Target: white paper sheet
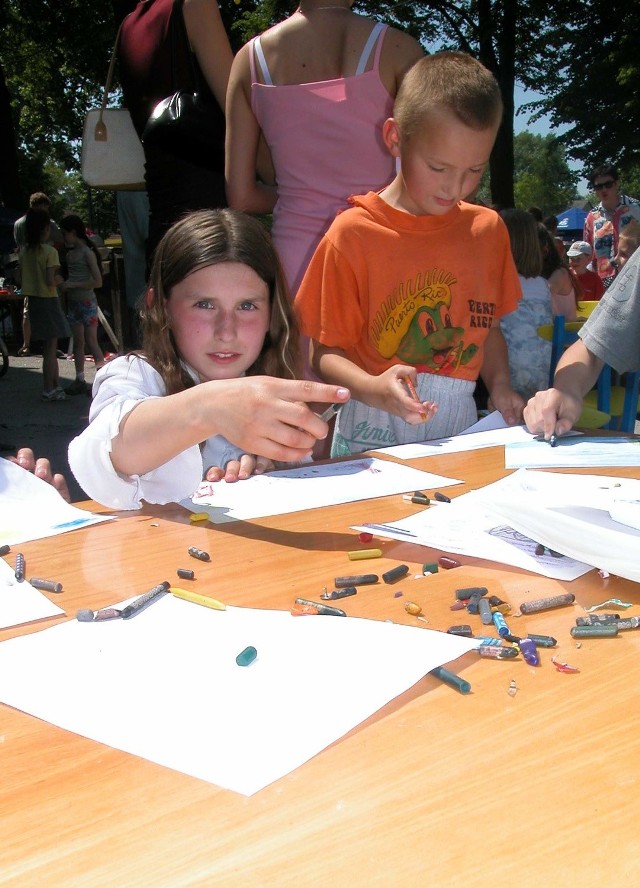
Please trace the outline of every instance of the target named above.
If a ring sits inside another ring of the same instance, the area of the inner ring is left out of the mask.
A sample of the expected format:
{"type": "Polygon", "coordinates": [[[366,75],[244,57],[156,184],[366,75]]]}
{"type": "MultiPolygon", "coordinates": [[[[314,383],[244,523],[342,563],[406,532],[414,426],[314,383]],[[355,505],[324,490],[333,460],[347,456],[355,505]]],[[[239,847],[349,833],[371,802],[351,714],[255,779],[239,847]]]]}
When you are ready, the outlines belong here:
{"type": "Polygon", "coordinates": [[[441,488],[462,482],[416,469],[386,460],[363,457],[358,459],[328,464],[309,463],[293,469],[256,476],[232,484],[203,482],[197,494],[180,502],[184,506],[194,512],[208,512],[212,521],[218,523],[230,520],[247,519],[283,514],[421,489],[441,488]]]}
{"type": "MultiPolygon", "coordinates": [[[[493,499],[503,482],[496,483],[455,498],[450,504],[436,503],[401,520],[376,525],[376,530],[367,524],[353,526],[355,530],[368,530],[378,536],[420,544],[455,554],[468,555],[518,567],[552,578],[569,581],[587,573],[594,565],[566,557],[556,557],[547,553],[541,556],[535,554],[536,544],[545,540],[518,529],[493,509],[493,499]]],[[[523,510],[522,501],[514,497],[513,510],[523,510]]],[[[555,551],[564,552],[561,548],[553,546],[555,551]]]]}
{"type": "Polygon", "coordinates": [[[412,459],[422,457],[474,450],[488,447],[504,445],[510,442],[529,441],[532,437],[525,426],[508,427],[499,412],[495,411],[458,435],[453,437],[432,440],[421,443],[397,445],[391,447],[380,449],[379,453],[385,453],[401,459],[412,459]]]}
{"type": "Polygon", "coordinates": [[[527,441],[507,443],[505,450],[505,468],[582,467],[621,466],[640,466],[640,439],[597,437],[587,437],[582,436],[561,436],[556,447],[552,447],[546,442],[531,438],[527,441]]]}
{"type": "Polygon", "coordinates": [[[538,472],[522,470],[478,492],[481,500],[491,504],[491,509],[519,531],[560,552],[621,577],[640,582],[640,493],[640,480],[615,477],[538,472]]]}
{"type": "Polygon", "coordinates": [[[14,569],[7,561],[0,559],[0,629],[16,626],[33,621],[63,614],[66,612],[53,603],[38,590],[34,589],[28,581],[17,582],[14,569]]]}
{"type": "Polygon", "coordinates": [[[475,648],[477,641],[421,628],[347,617],[294,617],[287,612],[232,608],[218,612],[168,596],[130,620],[95,623],[66,622],[46,630],[0,644],[0,701],[71,731],[248,796],[303,764],[416,682],[430,670],[475,648]],[[235,657],[248,645],[256,647],[259,657],[248,667],[236,666],[235,657]]]}
{"type": "Polygon", "coordinates": [[[0,545],[7,544],[13,545],[23,542],[52,536],[112,519],[107,516],[95,515],[66,503],[53,487],[24,469],[5,459],[0,459],[0,545]]]}

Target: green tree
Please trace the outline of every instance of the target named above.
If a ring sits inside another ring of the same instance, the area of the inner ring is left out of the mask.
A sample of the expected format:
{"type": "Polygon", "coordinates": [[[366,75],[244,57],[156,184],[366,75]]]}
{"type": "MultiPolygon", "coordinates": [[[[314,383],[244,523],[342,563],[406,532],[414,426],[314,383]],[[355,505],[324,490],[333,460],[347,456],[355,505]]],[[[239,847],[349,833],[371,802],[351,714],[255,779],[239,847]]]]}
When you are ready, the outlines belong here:
{"type": "Polygon", "coordinates": [[[640,117],[640,68],[637,55],[638,15],[634,4],[612,0],[593,0],[587,4],[575,3],[556,7],[549,11],[551,25],[546,36],[554,64],[548,63],[543,72],[533,72],[524,82],[542,94],[544,98],[531,106],[540,114],[548,114],[555,127],[569,127],[560,137],[572,157],[584,163],[583,174],[600,163],[615,163],[623,170],[637,166],[640,156],[640,131],[636,123],[640,117]]]}
{"type": "Polygon", "coordinates": [[[515,175],[514,192],[516,206],[525,209],[533,205],[540,207],[546,215],[556,214],[566,208],[574,200],[576,193],[577,176],[568,166],[564,145],[551,135],[545,136],[524,132],[515,136],[514,143],[515,175]]]}
{"type": "MultiPolygon", "coordinates": [[[[355,0],[354,9],[408,30],[430,48],[455,48],[473,54],[495,73],[501,87],[506,112],[490,162],[491,201],[505,207],[514,203],[513,95],[516,80],[544,95],[537,111],[550,114],[555,125],[570,125],[562,139],[571,155],[586,162],[619,161],[625,169],[637,162],[640,133],[631,123],[640,113],[640,72],[632,50],[637,31],[634,10],[618,1],[593,0],[588,6],[550,7],[539,0],[461,0],[457,2],[387,2],[383,0],[355,0]]],[[[118,21],[135,0],[95,0],[90,4],[76,0],[7,0],[0,4],[0,28],[6,50],[0,63],[0,192],[6,205],[22,210],[29,192],[45,188],[51,163],[70,173],[79,169],[79,143],[85,111],[100,100],[118,21]]],[[[249,37],[295,10],[297,0],[220,0],[221,11],[235,50],[249,37]]]]}

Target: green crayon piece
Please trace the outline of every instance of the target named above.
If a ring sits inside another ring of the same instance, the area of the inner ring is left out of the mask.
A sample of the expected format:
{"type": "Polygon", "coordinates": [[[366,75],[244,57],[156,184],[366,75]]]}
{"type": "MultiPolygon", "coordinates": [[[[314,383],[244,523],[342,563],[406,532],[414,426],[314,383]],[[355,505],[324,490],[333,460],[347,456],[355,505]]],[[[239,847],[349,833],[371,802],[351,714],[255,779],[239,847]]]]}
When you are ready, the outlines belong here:
{"type": "Polygon", "coordinates": [[[527,633],[527,637],[531,639],[538,647],[549,648],[555,647],[557,644],[557,640],[553,637],[545,635],[539,635],[531,633],[527,633]]]}
{"type": "Polygon", "coordinates": [[[618,628],[616,624],[599,624],[601,625],[579,626],[572,627],[570,631],[571,636],[575,638],[597,638],[614,637],[618,635],[618,628]]]}
{"type": "Polygon", "coordinates": [[[456,674],[441,666],[430,671],[430,674],[457,690],[463,694],[469,693],[471,689],[470,683],[456,674]]]}
{"type": "Polygon", "coordinates": [[[251,665],[257,657],[257,652],[256,648],[252,646],[247,646],[241,653],[237,655],[236,660],[237,665],[245,667],[251,665]]]}

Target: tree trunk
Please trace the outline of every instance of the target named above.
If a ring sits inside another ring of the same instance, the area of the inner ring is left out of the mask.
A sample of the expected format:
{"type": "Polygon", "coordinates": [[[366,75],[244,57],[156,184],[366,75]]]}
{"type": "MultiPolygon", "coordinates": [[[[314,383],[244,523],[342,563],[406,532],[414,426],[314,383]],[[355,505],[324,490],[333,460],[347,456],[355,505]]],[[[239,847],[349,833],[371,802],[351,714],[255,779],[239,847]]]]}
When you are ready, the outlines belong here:
{"type": "Polygon", "coordinates": [[[514,207],[514,138],[513,133],[516,38],[516,23],[519,5],[517,0],[504,0],[492,3],[488,0],[478,0],[479,59],[495,74],[499,84],[504,106],[504,113],[490,160],[490,177],[492,202],[499,209],[514,207]]]}
{"type": "Polygon", "coordinates": [[[0,65],[0,132],[2,136],[0,140],[0,202],[10,210],[21,211],[26,204],[26,197],[22,193],[20,186],[15,127],[13,121],[9,94],[2,65],[0,65]]]}

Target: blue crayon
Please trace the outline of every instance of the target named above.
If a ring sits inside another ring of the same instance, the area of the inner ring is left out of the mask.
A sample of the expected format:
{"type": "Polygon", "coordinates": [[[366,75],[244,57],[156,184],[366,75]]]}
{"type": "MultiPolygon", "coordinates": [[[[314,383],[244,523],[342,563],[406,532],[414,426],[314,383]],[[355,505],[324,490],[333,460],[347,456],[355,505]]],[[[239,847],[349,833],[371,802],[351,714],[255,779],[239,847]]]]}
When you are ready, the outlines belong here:
{"type": "Polygon", "coordinates": [[[497,630],[499,635],[503,637],[510,634],[509,629],[503,616],[498,610],[492,613],[492,618],[494,625],[497,630]]]}

